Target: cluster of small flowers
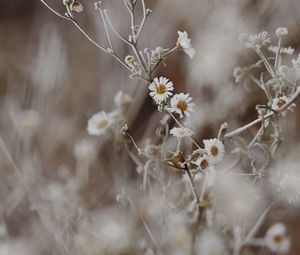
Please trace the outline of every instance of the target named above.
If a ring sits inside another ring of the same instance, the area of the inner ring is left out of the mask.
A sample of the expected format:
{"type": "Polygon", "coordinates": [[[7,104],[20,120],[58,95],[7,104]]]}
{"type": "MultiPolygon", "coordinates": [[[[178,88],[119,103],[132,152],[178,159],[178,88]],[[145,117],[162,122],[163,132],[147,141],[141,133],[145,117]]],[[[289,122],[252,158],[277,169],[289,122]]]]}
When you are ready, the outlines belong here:
{"type": "MultiPolygon", "coordinates": [[[[264,31],[256,35],[252,35],[242,34],[240,37],[240,41],[245,47],[253,49],[261,59],[256,63],[247,67],[236,67],[233,72],[236,83],[250,81],[252,82],[265,92],[268,99],[268,107],[275,111],[280,111],[283,116],[287,115],[285,111],[280,110],[288,103],[289,99],[297,87],[296,82],[299,76],[300,58],[292,59],[292,67],[283,64],[283,54],[290,55],[294,54],[294,49],[289,46],[288,48],[282,47],[283,38],[288,34],[287,28],[281,27],[276,29],[275,33],[278,39],[278,46],[273,46],[269,45],[271,43],[271,38],[268,32],[264,31]],[[271,77],[268,81],[263,81],[263,77],[261,75],[260,79],[255,78],[251,71],[255,68],[260,68],[264,65],[271,77]],[[270,61],[272,58],[266,57],[262,49],[268,45],[268,50],[275,54],[275,60],[273,66],[270,61]]],[[[286,110],[292,110],[293,104],[286,110]]]]}
{"type": "Polygon", "coordinates": [[[182,119],[185,115],[189,117],[194,110],[195,105],[192,101],[192,99],[189,94],[180,93],[178,94],[173,95],[172,90],[173,92],[174,88],[172,81],[164,77],[157,78],[157,76],[149,86],[149,88],[151,92],[149,93],[157,105],[165,107],[166,105],[166,101],[169,97],[173,96],[170,100],[170,107],[165,108],[171,112],[177,113],[182,119]]]}

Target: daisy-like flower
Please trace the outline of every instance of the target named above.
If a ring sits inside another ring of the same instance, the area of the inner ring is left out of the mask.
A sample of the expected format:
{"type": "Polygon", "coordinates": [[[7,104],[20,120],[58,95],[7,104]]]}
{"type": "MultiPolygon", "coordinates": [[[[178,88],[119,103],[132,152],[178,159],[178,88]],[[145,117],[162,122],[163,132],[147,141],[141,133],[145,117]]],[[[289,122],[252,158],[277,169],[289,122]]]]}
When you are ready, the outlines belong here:
{"type": "Polygon", "coordinates": [[[188,38],[188,35],[186,31],[183,32],[179,31],[178,30],[178,34],[179,36],[177,42],[177,47],[181,49],[191,58],[193,58],[196,53],[195,49],[193,48],[191,43],[191,39],[188,38]]]}
{"type": "Polygon", "coordinates": [[[214,138],[215,139],[209,139],[203,140],[204,145],[205,149],[208,153],[209,157],[209,161],[214,164],[216,164],[220,162],[223,159],[224,153],[225,152],[223,143],[218,139],[214,138]]]}
{"type": "Polygon", "coordinates": [[[171,106],[170,110],[179,114],[180,118],[183,118],[184,114],[189,117],[192,111],[193,113],[195,104],[193,103],[192,102],[192,98],[188,95],[190,94],[179,93],[181,94],[177,94],[172,97],[170,102],[171,106]]]}
{"type": "Polygon", "coordinates": [[[182,127],[178,128],[175,127],[170,130],[170,134],[171,134],[178,138],[189,137],[190,137],[194,134],[193,133],[190,129],[182,127]]]}
{"type": "Polygon", "coordinates": [[[201,171],[206,171],[209,167],[209,156],[206,154],[204,154],[204,155],[198,158],[196,162],[195,162],[197,166],[198,166],[201,171]]]}
{"type": "MultiPolygon", "coordinates": [[[[294,53],[294,49],[289,46],[288,48],[284,47],[280,48],[280,54],[284,54],[291,55],[294,53]]],[[[270,46],[269,45],[268,50],[276,54],[278,50],[278,47],[276,46],[270,46]]]]}
{"type": "Polygon", "coordinates": [[[281,107],[287,103],[288,99],[286,96],[281,96],[283,97],[275,98],[274,97],[272,104],[272,108],[273,110],[277,110],[281,108],[281,107]]]}
{"type": "Polygon", "coordinates": [[[112,114],[107,114],[106,112],[102,111],[100,112],[95,114],[89,119],[88,123],[87,130],[90,135],[95,135],[99,136],[102,135],[112,126],[113,122],[113,118],[112,114]]]}
{"type": "Polygon", "coordinates": [[[172,95],[172,91],[174,90],[173,83],[168,79],[164,77],[157,78],[157,76],[149,86],[149,88],[151,92],[149,93],[156,103],[159,104],[165,100],[170,96],[172,95]]]}
{"type": "Polygon", "coordinates": [[[285,225],[281,223],[276,223],[269,228],[265,236],[265,243],[268,248],[273,252],[280,253],[285,253],[289,251],[290,247],[290,239],[287,237],[285,225]]]}
{"type": "Polygon", "coordinates": [[[285,27],[281,27],[277,28],[275,32],[277,37],[280,38],[288,34],[288,29],[285,27]]]}
{"type": "Polygon", "coordinates": [[[240,39],[240,42],[244,44],[247,48],[250,48],[259,49],[259,48],[268,44],[271,43],[271,39],[268,33],[269,32],[263,31],[258,34],[254,35],[252,35],[242,34],[239,39],[240,39]]]}

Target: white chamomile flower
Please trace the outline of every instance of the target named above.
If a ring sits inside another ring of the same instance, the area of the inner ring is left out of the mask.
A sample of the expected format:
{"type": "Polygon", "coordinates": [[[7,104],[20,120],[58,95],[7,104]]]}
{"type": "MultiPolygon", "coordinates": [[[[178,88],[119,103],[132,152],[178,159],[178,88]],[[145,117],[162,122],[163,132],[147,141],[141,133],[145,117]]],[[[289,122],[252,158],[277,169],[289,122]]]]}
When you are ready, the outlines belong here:
{"type": "Polygon", "coordinates": [[[209,161],[214,164],[218,163],[223,159],[224,153],[225,152],[223,143],[218,139],[214,138],[215,139],[209,139],[203,140],[204,146],[209,155],[209,161]]]}
{"type": "Polygon", "coordinates": [[[278,110],[284,105],[287,103],[288,99],[286,96],[281,96],[283,97],[275,98],[273,100],[272,105],[272,109],[274,110],[278,110]]]}
{"type": "Polygon", "coordinates": [[[89,119],[88,123],[87,130],[90,135],[95,135],[99,136],[103,134],[112,126],[113,122],[113,118],[112,114],[107,114],[106,112],[102,111],[100,112],[95,114],[89,119]]]}
{"type": "Polygon", "coordinates": [[[298,58],[296,60],[294,59],[293,58],[292,63],[295,69],[299,69],[300,67],[300,54],[298,54],[298,58]]]}
{"type": "Polygon", "coordinates": [[[209,167],[209,156],[206,154],[203,155],[196,160],[195,163],[199,168],[202,171],[206,171],[209,167]]]}
{"type": "Polygon", "coordinates": [[[193,58],[195,56],[196,52],[194,48],[193,48],[191,43],[191,39],[188,38],[188,35],[186,31],[183,32],[179,31],[178,30],[178,34],[179,36],[177,42],[177,47],[178,47],[184,51],[190,58],[193,58]]]}
{"type": "Polygon", "coordinates": [[[252,35],[242,34],[239,39],[240,39],[240,42],[244,44],[247,48],[250,48],[259,49],[259,48],[268,44],[271,43],[271,39],[268,33],[269,32],[263,31],[258,34],[252,35]]]}
{"type": "Polygon", "coordinates": [[[193,134],[193,133],[190,129],[182,127],[178,128],[175,127],[170,130],[170,134],[171,134],[176,137],[179,138],[187,137],[191,137],[193,134]]]}
{"type": "Polygon", "coordinates": [[[149,93],[156,103],[159,104],[165,100],[170,96],[172,95],[172,91],[174,90],[173,83],[168,79],[164,77],[157,78],[157,76],[149,86],[149,88],[151,92],[149,93]]]}
{"type": "MultiPolygon", "coordinates": [[[[280,54],[284,54],[291,55],[294,53],[294,49],[289,46],[288,48],[284,47],[281,47],[280,50],[280,54]]],[[[277,54],[278,48],[277,46],[269,46],[268,49],[270,51],[276,54],[277,54]]]]}
{"type": "Polygon", "coordinates": [[[265,236],[265,244],[272,252],[281,253],[286,253],[289,251],[290,247],[290,239],[287,237],[285,225],[281,223],[276,223],[269,228],[265,236]]]}
{"type": "Polygon", "coordinates": [[[275,32],[277,37],[280,38],[288,34],[288,29],[285,27],[281,27],[277,28],[275,32]]]}
{"type": "Polygon", "coordinates": [[[188,95],[190,94],[179,93],[181,94],[177,94],[172,97],[170,102],[171,106],[170,110],[175,113],[179,114],[180,118],[183,118],[184,114],[189,117],[192,111],[193,113],[195,104],[193,103],[192,102],[192,98],[188,95]]]}

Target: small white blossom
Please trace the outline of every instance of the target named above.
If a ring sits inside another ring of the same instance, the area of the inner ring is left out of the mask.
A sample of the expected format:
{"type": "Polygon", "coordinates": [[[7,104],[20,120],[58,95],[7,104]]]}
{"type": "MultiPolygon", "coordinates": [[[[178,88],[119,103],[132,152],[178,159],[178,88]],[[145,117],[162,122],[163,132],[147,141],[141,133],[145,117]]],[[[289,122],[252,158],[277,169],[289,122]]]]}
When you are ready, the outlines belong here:
{"type": "Polygon", "coordinates": [[[273,100],[272,105],[272,109],[274,110],[278,110],[284,105],[287,103],[288,99],[286,96],[281,96],[283,97],[275,98],[273,100]]]}
{"type": "Polygon", "coordinates": [[[239,40],[240,38],[240,42],[244,44],[247,48],[250,48],[259,49],[259,48],[268,44],[271,42],[271,39],[268,33],[269,32],[263,31],[258,34],[253,35],[241,34],[239,40]]]}
{"type": "MultiPolygon", "coordinates": [[[[284,54],[291,55],[294,53],[294,49],[289,46],[288,48],[284,47],[281,47],[280,50],[280,54],[284,54]]],[[[276,54],[278,50],[278,47],[276,46],[269,46],[268,49],[269,51],[274,53],[276,54]]]]}
{"type": "Polygon", "coordinates": [[[116,106],[121,108],[122,107],[126,106],[132,102],[132,100],[131,96],[127,94],[120,90],[115,96],[114,98],[114,102],[116,106]]]}
{"type": "Polygon", "coordinates": [[[180,118],[183,118],[184,114],[189,117],[192,111],[193,113],[195,104],[192,101],[192,99],[189,94],[179,93],[181,94],[177,94],[172,97],[170,102],[171,106],[170,110],[175,113],[179,114],[180,118]]]}
{"type": "Polygon", "coordinates": [[[298,54],[298,58],[296,60],[294,59],[293,58],[292,63],[295,69],[299,69],[300,67],[300,54],[298,54]]]}
{"type": "Polygon", "coordinates": [[[265,243],[268,248],[273,252],[280,253],[286,253],[289,251],[290,247],[290,240],[288,237],[287,238],[285,225],[281,223],[277,223],[273,225],[268,229],[268,230],[265,237],[265,243]]]}
{"type": "Polygon", "coordinates": [[[170,130],[170,134],[171,134],[176,137],[179,138],[187,137],[191,137],[193,134],[193,133],[190,129],[182,127],[178,128],[175,127],[170,130]]]}
{"type": "Polygon", "coordinates": [[[277,28],[275,32],[277,37],[280,38],[288,34],[288,29],[285,27],[281,27],[277,28]]]}
{"type": "Polygon", "coordinates": [[[195,56],[196,52],[194,48],[193,48],[191,43],[191,39],[188,38],[188,35],[186,31],[183,32],[179,31],[178,30],[178,35],[179,35],[177,43],[177,47],[181,48],[190,58],[193,58],[195,56]]]}
{"type": "Polygon", "coordinates": [[[113,122],[113,118],[112,114],[107,114],[106,112],[102,111],[100,112],[95,114],[89,119],[88,123],[87,130],[90,135],[95,135],[99,136],[102,135],[112,126],[113,122]]]}
{"type": "Polygon", "coordinates": [[[152,91],[149,93],[156,103],[159,104],[164,101],[170,96],[172,95],[172,91],[174,90],[173,83],[168,79],[164,77],[160,77],[158,80],[157,76],[149,86],[149,90],[152,91]]]}
{"type": "Polygon", "coordinates": [[[201,171],[205,171],[210,167],[209,162],[209,155],[207,154],[205,154],[203,155],[196,160],[195,163],[199,168],[201,171]]]}
{"type": "Polygon", "coordinates": [[[209,155],[209,161],[214,164],[218,163],[223,159],[224,153],[225,152],[223,143],[218,139],[214,138],[215,139],[209,139],[203,140],[203,141],[205,148],[209,155]]]}
{"type": "Polygon", "coordinates": [[[74,3],[71,3],[70,7],[71,11],[75,11],[79,13],[83,11],[83,6],[80,2],[76,1],[72,2],[74,3]]]}
{"type": "Polygon", "coordinates": [[[134,65],[135,58],[131,55],[127,55],[125,58],[125,62],[128,66],[133,67],[134,65]]]}

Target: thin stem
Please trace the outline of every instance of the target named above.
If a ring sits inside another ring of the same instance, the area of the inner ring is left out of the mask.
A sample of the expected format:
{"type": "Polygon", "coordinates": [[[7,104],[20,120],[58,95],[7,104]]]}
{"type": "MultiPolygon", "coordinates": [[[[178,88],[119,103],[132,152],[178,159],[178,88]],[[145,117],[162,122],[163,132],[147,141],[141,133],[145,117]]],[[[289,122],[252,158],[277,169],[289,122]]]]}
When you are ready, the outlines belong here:
{"type": "Polygon", "coordinates": [[[116,29],[113,25],[109,17],[106,9],[104,9],[103,12],[105,17],[108,22],[109,25],[112,30],[120,40],[121,40],[125,43],[130,46],[132,45],[132,43],[125,39],[116,29]]]}
{"type": "Polygon", "coordinates": [[[166,53],[162,55],[160,59],[156,62],[152,68],[149,73],[150,76],[153,72],[161,62],[166,57],[174,52],[178,50],[178,47],[176,46],[170,50],[166,53]]]}
{"type": "Polygon", "coordinates": [[[198,205],[200,204],[200,199],[195,186],[192,175],[186,163],[184,166],[185,170],[188,175],[190,182],[192,190],[193,193],[198,205]]]}
{"type": "Polygon", "coordinates": [[[62,14],[56,10],[45,1],[44,0],[40,0],[48,9],[58,16],[64,19],[69,20],[69,17],[68,17],[63,14],[62,14]]]}
{"type": "Polygon", "coordinates": [[[140,35],[145,23],[147,16],[147,11],[146,9],[144,0],[141,0],[143,12],[143,18],[139,27],[138,31],[136,35],[136,43],[137,41],[138,40],[140,35]]]}
{"type": "Polygon", "coordinates": [[[277,49],[275,60],[274,66],[274,70],[277,70],[279,62],[280,57],[281,45],[282,40],[281,37],[279,37],[277,49]]]}
{"type": "Polygon", "coordinates": [[[258,49],[256,52],[263,61],[265,66],[269,72],[272,77],[275,78],[277,77],[276,73],[274,71],[271,66],[271,65],[268,60],[264,55],[262,51],[260,50],[262,49],[258,49]]]}
{"type": "Polygon", "coordinates": [[[113,47],[112,44],[111,39],[107,25],[107,23],[104,16],[102,9],[101,9],[99,5],[98,8],[97,8],[101,16],[102,21],[104,25],[105,30],[109,44],[110,47],[113,51],[113,47]]]}
{"type": "Polygon", "coordinates": [[[143,63],[137,49],[136,44],[132,44],[131,46],[134,52],[136,57],[137,57],[139,63],[145,73],[147,73],[146,68],[143,63]]]}
{"type": "Polygon", "coordinates": [[[263,72],[261,75],[261,83],[263,87],[264,91],[265,92],[270,104],[272,104],[273,99],[268,87],[266,85],[263,80],[263,72]]]}
{"type": "MultiPolygon", "coordinates": [[[[185,128],[180,122],[173,114],[174,113],[172,113],[168,110],[166,110],[168,113],[175,121],[181,128],[185,128]]],[[[201,148],[200,144],[195,140],[196,139],[192,137],[194,136],[190,136],[190,138],[195,145],[199,148],[201,148]]]]}

